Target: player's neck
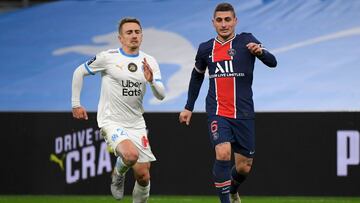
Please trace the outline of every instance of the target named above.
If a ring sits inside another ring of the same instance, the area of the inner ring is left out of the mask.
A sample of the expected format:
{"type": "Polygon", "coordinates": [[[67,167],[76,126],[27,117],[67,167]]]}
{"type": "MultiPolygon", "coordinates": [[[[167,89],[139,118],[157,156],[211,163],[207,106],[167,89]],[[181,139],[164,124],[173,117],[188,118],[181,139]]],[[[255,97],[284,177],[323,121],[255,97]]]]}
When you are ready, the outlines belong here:
{"type": "Polygon", "coordinates": [[[216,37],[219,42],[224,43],[228,41],[233,38],[234,38],[235,34],[236,33],[232,33],[232,34],[226,37],[225,37],[218,35],[216,36],[218,37],[216,37]]]}
{"type": "Polygon", "coordinates": [[[139,48],[133,49],[132,49],[128,47],[122,47],[123,52],[128,55],[135,55],[139,54],[139,48]]]}

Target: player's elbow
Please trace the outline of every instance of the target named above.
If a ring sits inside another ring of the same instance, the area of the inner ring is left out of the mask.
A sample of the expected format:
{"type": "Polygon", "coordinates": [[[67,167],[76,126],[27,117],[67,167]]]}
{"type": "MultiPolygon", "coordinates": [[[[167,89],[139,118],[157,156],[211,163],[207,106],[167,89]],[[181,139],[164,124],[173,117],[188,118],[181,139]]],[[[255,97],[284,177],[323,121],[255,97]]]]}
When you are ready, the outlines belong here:
{"type": "Polygon", "coordinates": [[[269,65],[270,68],[275,68],[277,66],[277,62],[275,61],[274,63],[269,65]]]}
{"type": "Polygon", "coordinates": [[[267,65],[269,66],[267,67],[274,68],[277,66],[277,61],[275,58],[274,61],[273,61],[267,65]]]}

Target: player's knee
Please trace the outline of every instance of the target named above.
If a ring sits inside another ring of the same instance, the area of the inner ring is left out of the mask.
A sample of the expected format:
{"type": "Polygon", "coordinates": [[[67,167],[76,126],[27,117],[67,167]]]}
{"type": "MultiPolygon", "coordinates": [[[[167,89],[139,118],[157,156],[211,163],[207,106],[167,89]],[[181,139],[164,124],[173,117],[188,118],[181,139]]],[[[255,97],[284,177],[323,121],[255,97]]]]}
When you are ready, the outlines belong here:
{"type": "Polygon", "coordinates": [[[216,156],[216,160],[227,161],[231,159],[231,155],[227,153],[217,153],[216,156]]]}
{"type": "Polygon", "coordinates": [[[144,173],[138,174],[136,177],[136,179],[139,184],[139,185],[143,186],[147,186],[149,184],[150,178],[150,173],[146,172],[144,173]]]}
{"type": "Polygon", "coordinates": [[[224,143],[225,144],[220,144],[215,147],[216,155],[216,160],[221,160],[226,161],[231,159],[231,149],[230,144],[224,143]]]}
{"type": "Polygon", "coordinates": [[[240,165],[236,165],[236,171],[240,174],[244,175],[248,175],[250,173],[252,166],[251,164],[242,164],[240,165]]]}
{"type": "Polygon", "coordinates": [[[132,166],[133,165],[137,162],[139,155],[137,151],[135,150],[129,150],[131,151],[124,152],[122,155],[124,161],[128,166],[132,166]]]}
{"type": "Polygon", "coordinates": [[[246,176],[250,173],[251,169],[251,167],[246,167],[248,166],[241,168],[240,169],[238,172],[240,174],[246,175],[246,176]]]}

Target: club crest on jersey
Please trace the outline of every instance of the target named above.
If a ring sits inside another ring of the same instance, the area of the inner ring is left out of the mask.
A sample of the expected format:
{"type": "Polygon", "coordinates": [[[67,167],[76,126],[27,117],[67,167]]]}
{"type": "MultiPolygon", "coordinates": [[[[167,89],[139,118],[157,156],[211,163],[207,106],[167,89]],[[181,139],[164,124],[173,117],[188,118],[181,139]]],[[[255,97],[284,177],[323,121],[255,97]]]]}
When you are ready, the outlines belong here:
{"type": "Polygon", "coordinates": [[[235,56],[236,52],[236,50],[232,48],[228,50],[227,53],[228,55],[232,57],[235,56]]]}
{"type": "Polygon", "coordinates": [[[131,72],[136,72],[138,68],[136,67],[138,66],[134,63],[129,63],[128,66],[128,70],[131,72]]]}

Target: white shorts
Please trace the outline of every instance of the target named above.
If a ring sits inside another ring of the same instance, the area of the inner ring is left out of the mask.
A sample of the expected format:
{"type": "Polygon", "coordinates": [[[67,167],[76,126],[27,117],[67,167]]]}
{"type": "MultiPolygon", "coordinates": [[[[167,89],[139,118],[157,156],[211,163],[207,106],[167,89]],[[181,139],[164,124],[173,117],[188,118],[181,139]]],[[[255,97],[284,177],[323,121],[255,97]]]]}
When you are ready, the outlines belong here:
{"type": "Polygon", "coordinates": [[[115,150],[117,145],[121,142],[125,140],[131,140],[134,144],[138,150],[139,154],[139,157],[137,162],[142,163],[155,161],[156,159],[154,155],[151,150],[150,144],[147,137],[147,132],[145,128],[136,129],[134,128],[125,128],[119,125],[108,125],[101,128],[101,133],[105,140],[107,144],[113,151],[116,157],[118,155],[115,150]]]}

